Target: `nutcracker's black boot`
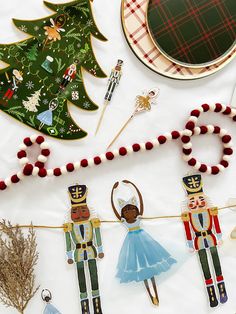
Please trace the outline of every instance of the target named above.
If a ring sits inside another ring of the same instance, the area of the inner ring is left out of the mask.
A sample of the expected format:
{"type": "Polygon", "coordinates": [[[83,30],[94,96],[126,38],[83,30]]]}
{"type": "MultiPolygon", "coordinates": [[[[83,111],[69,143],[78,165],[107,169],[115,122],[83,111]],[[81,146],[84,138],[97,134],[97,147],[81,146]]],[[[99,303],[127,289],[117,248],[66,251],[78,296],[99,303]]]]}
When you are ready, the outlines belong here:
{"type": "Polygon", "coordinates": [[[220,299],[220,303],[226,303],[228,299],[227,293],[226,291],[225,284],[222,280],[222,282],[220,282],[217,284],[219,291],[220,299]]]}
{"type": "Polygon", "coordinates": [[[216,296],[215,289],[214,285],[209,285],[211,286],[207,286],[207,290],[209,298],[210,303],[210,307],[216,307],[218,305],[218,301],[216,296]]]}
{"type": "Polygon", "coordinates": [[[102,314],[101,303],[100,297],[98,296],[99,297],[94,297],[93,300],[94,314],[102,314]]]}
{"type": "Polygon", "coordinates": [[[87,299],[85,299],[81,301],[81,304],[82,314],[90,314],[89,305],[89,300],[87,299]]]}

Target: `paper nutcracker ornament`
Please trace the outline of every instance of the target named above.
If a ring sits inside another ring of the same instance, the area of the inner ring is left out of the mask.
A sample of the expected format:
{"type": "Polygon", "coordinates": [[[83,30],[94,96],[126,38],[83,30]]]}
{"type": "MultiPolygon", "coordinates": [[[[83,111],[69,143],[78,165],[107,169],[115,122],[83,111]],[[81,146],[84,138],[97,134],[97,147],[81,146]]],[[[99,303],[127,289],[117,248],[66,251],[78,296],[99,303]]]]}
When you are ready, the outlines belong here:
{"type": "Polygon", "coordinates": [[[183,177],[183,184],[187,194],[187,211],[182,212],[182,219],[185,229],[188,247],[193,251],[197,251],[205,280],[205,285],[207,290],[210,304],[211,307],[216,307],[218,304],[218,298],[215,290],[215,286],[209,261],[209,254],[211,255],[216,283],[219,294],[220,303],[225,303],[228,299],[221,267],[221,265],[218,253],[217,246],[223,240],[218,217],[218,207],[210,207],[209,200],[203,191],[203,186],[201,174],[195,174],[183,177]]]}
{"type": "Polygon", "coordinates": [[[96,77],[106,77],[96,60],[92,47],[91,36],[104,41],[107,40],[99,31],[95,23],[92,12],[92,0],[77,0],[67,3],[56,4],[44,1],[45,5],[52,11],[50,15],[36,20],[12,20],[18,29],[30,36],[22,41],[10,44],[0,44],[0,59],[5,67],[0,69],[0,109],[25,124],[47,135],[63,139],[81,139],[87,135],[72,118],[69,112],[68,107],[71,103],[84,110],[95,111],[98,107],[87,94],[84,84],[83,75],[83,69],[96,77]],[[25,110],[24,101],[41,89],[41,98],[38,103],[38,109],[39,113],[47,111],[49,103],[54,99],[60,97],[60,104],[54,111],[54,116],[48,129],[48,123],[42,122],[35,110],[25,110]],[[80,93],[78,98],[72,97],[75,93],[80,93]]]}
{"type": "Polygon", "coordinates": [[[89,294],[91,293],[92,300],[94,311],[93,313],[102,314],[101,302],[100,297],[97,266],[97,258],[103,258],[104,256],[100,230],[100,220],[97,218],[90,218],[90,211],[86,199],[88,191],[87,187],[84,185],[79,185],[77,184],[69,187],[69,195],[71,203],[71,218],[72,222],[64,224],[64,229],[66,240],[66,249],[68,261],[69,264],[76,264],[79,285],[82,314],[86,314],[90,313],[89,306],[89,294]],[[86,278],[85,272],[89,272],[90,278],[86,278]]]}
{"type": "Polygon", "coordinates": [[[127,228],[128,232],[120,252],[117,268],[117,276],[121,283],[136,282],[144,282],[147,291],[152,303],[158,305],[159,301],[155,276],[159,276],[162,272],[167,272],[176,261],[163,247],[146,232],[141,228],[141,217],[144,211],[143,199],[141,194],[137,187],[131,182],[127,180],[122,180],[123,183],[133,186],[138,194],[139,203],[135,196],[128,200],[118,199],[119,206],[119,210],[117,210],[113,199],[113,195],[119,184],[117,181],[114,185],[111,194],[111,201],[113,210],[116,216],[123,224],[127,228]],[[152,292],[153,289],[154,295],[152,292]]]}

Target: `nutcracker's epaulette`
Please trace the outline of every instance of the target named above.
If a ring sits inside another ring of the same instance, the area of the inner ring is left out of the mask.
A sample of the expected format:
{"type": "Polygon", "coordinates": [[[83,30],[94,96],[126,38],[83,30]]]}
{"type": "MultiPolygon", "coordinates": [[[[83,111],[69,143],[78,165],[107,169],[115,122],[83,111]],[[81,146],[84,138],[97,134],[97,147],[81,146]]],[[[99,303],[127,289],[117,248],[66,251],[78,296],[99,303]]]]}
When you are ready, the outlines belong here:
{"type": "Polygon", "coordinates": [[[64,225],[63,223],[63,228],[64,232],[71,232],[73,228],[73,223],[65,223],[64,225]]]}
{"type": "Polygon", "coordinates": [[[181,216],[182,221],[190,221],[190,217],[189,212],[186,211],[182,213],[181,216]]]}
{"type": "Polygon", "coordinates": [[[211,208],[209,209],[210,215],[215,216],[219,215],[218,214],[218,208],[216,207],[211,208]]]}
{"type": "Polygon", "coordinates": [[[90,220],[91,223],[94,228],[99,228],[101,226],[101,222],[100,219],[96,218],[94,218],[90,220]]]}

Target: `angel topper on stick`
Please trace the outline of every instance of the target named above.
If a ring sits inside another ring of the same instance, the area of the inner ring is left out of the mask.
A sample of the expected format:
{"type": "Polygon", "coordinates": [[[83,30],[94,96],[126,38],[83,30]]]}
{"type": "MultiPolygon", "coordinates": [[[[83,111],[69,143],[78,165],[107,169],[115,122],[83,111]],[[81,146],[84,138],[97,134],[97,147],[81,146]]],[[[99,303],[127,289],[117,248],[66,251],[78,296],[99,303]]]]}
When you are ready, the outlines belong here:
{"type": "Polygon", "coordinates": [[[118,201],[121,213],[119,213],[115,206],[113,199],[113,195],[119,184],[119,182],[115,183],[112,189],[111,196],[111,202],[113,210],[116,216],[123,224],[127,228],[128,232],[120,252],[117,268],[117,276],[120,280],[121,283],[126,283],[134,281],[137,282],[144,282],[147,291],[152,303],[155,305],[159,305],[159,300],[155,278],[155,276],[159,276],[160,274],[169,270],[176,261],[163,247],[146,232],[141,227],[141,217],[144,211],[144,208],[142,196],[135,184],[127,180],[121,181],[134,187],[138,195],[139,203],[135,196],[128,200],[118,199],[118,201]]]}
{"type": "Polygon", "coordinates": [[[203,186],[201,174],[183,176],[183,184],[187,194],[187,211],[182,212],[182,220],[184,224],[188,246],[192,252],[197,251],[205,280],[205,283],[209,298],[210,306],[215,308],[218,304],[218,300],[216,295],[215,286],[212,276],[208,255],[210,253],[213,263],[215,278],[219,293],[220,303],[225,303],[228,299],[223,276],[219,257],[217,247],[222,241],[222,235],[218,218],[218,207],[209,207],[209,202],[208,198],[203,191],[203,186]]]}

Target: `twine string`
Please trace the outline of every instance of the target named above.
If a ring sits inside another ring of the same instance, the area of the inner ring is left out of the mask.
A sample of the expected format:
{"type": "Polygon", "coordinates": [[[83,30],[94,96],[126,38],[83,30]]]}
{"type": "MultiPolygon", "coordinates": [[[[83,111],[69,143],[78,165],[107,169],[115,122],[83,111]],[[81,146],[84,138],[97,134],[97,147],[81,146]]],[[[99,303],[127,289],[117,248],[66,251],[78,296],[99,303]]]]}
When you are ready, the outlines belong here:
{"type": "MultiPolygon", "coordinates": [[[[12,226],[12,229],[21,228],[25,228],[42,229],[63,229],[64,227],[63,225],[59,226],[43,225],[36,225],[30,224],[28,225],[18,225],[12,226]]],[[[170,219],[181,218],[181,215],[165,215],[163,216],[144,217],[141,217],[142,220],[151,220],[166,219],[170,219]]],[[[117,220],[101,220],[101,223],[121,223],[121,221],[117,220]]],[[[232,205],[230,205],[218,208],[218,210],[224,210],[224,209],[236,207],[236,204],[232,205]]],[[[4,229],[0,229],[1,232],[4,229]]]]}

